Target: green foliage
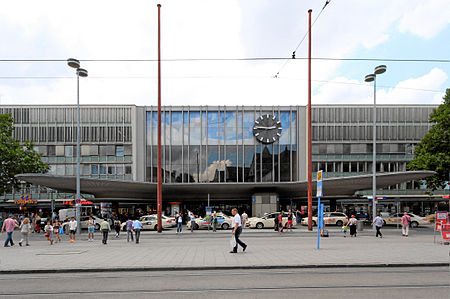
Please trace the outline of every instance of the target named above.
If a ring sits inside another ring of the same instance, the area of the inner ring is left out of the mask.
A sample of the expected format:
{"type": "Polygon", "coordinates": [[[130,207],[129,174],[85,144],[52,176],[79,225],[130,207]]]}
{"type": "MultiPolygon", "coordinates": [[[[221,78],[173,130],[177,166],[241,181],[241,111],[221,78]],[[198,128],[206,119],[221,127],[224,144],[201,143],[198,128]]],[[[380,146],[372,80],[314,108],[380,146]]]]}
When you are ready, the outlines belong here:
{"type": "Polygon", "coordinates": [[[415,157],[408,165],[408,170],[432,170],[437,172],[437,174],[431,177],[427,178],[427,187],[433,190],[445,187],[445,181],[449,180],[450,166],[450,89],[447,89],[441,105],[430,114],[429,121],[434,124],[418,145],[415,151],[415,157]]]}
{"type": "Polygon", "coordinates": [[[15,177],[15,175],[23,173],[38,173],[47,172],[50,167],[46,164],[41,161],[41,155],[34,150],[32,142],[26,142],[22,144],[17,140],[13,138],[13,133],[14,129],[13,124],[13,119],[10,114],[0,114],[0,194],[11,191],[13,187],[18,187],[19,182],[15,177]]]}

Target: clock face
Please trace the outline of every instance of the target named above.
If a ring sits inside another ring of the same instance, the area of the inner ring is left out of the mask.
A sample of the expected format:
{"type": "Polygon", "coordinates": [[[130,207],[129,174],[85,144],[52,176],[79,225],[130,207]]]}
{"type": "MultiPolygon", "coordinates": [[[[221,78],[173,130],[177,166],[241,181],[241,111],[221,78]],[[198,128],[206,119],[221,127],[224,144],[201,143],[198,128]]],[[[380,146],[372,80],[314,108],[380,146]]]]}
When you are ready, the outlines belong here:
{"type": "Polygon", "coordinates": [[[265,114],[256,119],[254,125],[253,129],[253,133],[256,139],[261,142],[265,144],[269,144],[278,141],[281,136],[282,129],[281,122],[274,116],[269,114],[265,114]]]}

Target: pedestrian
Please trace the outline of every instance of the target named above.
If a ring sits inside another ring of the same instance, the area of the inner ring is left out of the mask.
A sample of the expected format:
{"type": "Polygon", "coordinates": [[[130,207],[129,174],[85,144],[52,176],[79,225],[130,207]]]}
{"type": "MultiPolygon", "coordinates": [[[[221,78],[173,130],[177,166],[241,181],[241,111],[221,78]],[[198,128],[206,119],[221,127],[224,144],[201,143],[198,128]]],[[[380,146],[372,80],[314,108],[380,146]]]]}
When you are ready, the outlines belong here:
{"type": "Polygon", "coordinates": [[[196,225],[195,216],[193,212],[189,211],[188,211],[191,224],[191,233],[193,233],[195,225],[196,225]]]}
{"type": "Polygon", "coordinates": [[[88,241],[92,242],[93,241],[94,241],[95,223],[95,222],[92,216],[89,216],[88,223],[88,241]]]}
{"type": "Polygon", "coordinates": [[[19,240],[19,244],[22,248],[22,246],[24,238],[26,242],[26,246],[30,246],[29,243],[29,235],[31,232],[31,228],[30,219],[28,218],[24,218],[20,226],[21,231],[21,235],[22,237],[20,241],[19,240]]]}
{"type": "Polygon", "coordinates": [[[291,210],[289,210],[288,215],[287,228],[287,232],[289,228],[292,233],[293,219],[293,215],[291,210]]]}
{"type": "Polygon", "coordinates": [[[114,228],[116,233],[115,236],[117,238],[119,238],[120,233],[121,223],[119,219],[117,218],[115,218],[114,223],[114,228]]]}
{"type": "Polygon", "coordinates": [[[36,213],[35,222],[35,231],[36,233],[40,233],[41,217],[37,214],[36,213]]]}
{"type": "Polygon", "coordinates": [[[275,215],[274,220],[274,231],[278,231],[279,229],[279,220],[278,215],[275,215]]]}
{"type": "Polygon", "coordinates": [[[283,212],[280,212],[278,216],[278,228],[280,233],[284,232],[283,231],[283,221],[282,216],[283,218],[283,212]]]}
{"type": "Polygon", "coordinates": [[[218,220],[216,211],[215,213],[214,211],[213,216],[212,222],[213,224],[213,232],[216,232],[218,220]]]}
{"type": "Polygon", "coordinates": [[[358,220],[355,217],[355,215],[351,215],[351,217],[347,223],[346,225],[350,228],[350,237],[356,237],[357,231],[356,232],[357,224],[358,220]]]}
{"type": "Polygon", "coordinates": [[[177,215],[176,219],[177,227],[177,234],[180,233],[181,235],[182,231],[182,227],[183,215],[181,212],[177,215]]]}
{"type": "Polygon", "coordinates": [[[109,223],[105,218],[102,223],[100,225],[100,230],[102,231],[103,237],[102,242],[105,246],[107,244],[108,234],[111,229],[109,223]]]}
{"type": "Polygon", "coordinates": [[[246,211],[244,211],[241,216],[242,220],[242,228],[244,229],[246,228],[246,224],[248,220],[248,214],[247,216],[246,211]]]}
{"type": "Polygon", "coordinates": [[[125,226],[126,224],[127,236],[127,242],[129,242],[130,240],[130,235],[131,237],[131,241],[135,241],[134,240],[133,233],[133,222],[130,218],[126,221],[126,222],[125,226]]]}
{"type": "Polygon", "coordinates": [[[342,231],[344,238],[346,238],[348,229],[348,227],[345,223],[342,227],[342,231]]]}
{"type": "Polygon", "coordinates": [[[55,238],[55,243],[60,242],[61,242],[60,233],[61,225],[58,219],[59,218],[55,218],[55,220],[53,224],[53,231],[55,238]]]}
{"type": "Polygon", "coordinates": [[[13,219],[14,217],[11,213],[8,218],[5,220],[4,220],[1,231],[2,234],[5,230],[7,232],[7,236],[6,240],[4,244],[4,247],[9,247],[11,246],[7,244],[10,243],[12,247],[13,246],[14,246],[13,238],[12,238],[14,230],[18,226],[15,220],[13,219]]]}
{"type": "Polygon", "coordinates": [[[29,218],[31,227],[31,232],[34,233],[34,229],[35,229],[33,225],[35,218],[35,214],[33,213],[32,212],[29,218]]]}
{"type": "Polygon", "coordinates": [[[374,219],[372,223],[372,225],[375,225],[376,231],[376,236],[377,238],[379,234],[380,236],[381,239],[383,237],[381,231],[380,232],[382,225],[383,227],[384,221],[381,217],[380,214],[377,214],[377,215],[374,219]]]}
{"type": "Polygon", "coordinates": [[[237,253],[238,245],[242,247],[244,252],[246,251],[247,245],[239,239],[239,237],[242,232],[242,226],[241,217],[238,212],[236,208],[233,208],[232,211],[233,216],[232,224],[233,230],[232,235],[234,235],[235,241],[236,243],[233,249],[230,253],[237,253]]]}
{"type": "Polygon", "coordinates": [[[401,219],[402,229],[402,235],[406,237],[408,237],[409,229],[409,227],[411,223],[411,218],[406,211],[404,214],[401,219]]]}
{"type": "Polygon", "coordinates": [[[296,216],[296,223],[298,226],[301,222],[301,215],[299,210],[297,209],[295,214],[296,216]]]}
{"type": "Polygon", "coordinates": [[[45,235],[46,239],[50,242],[50,245],[53,245],[54,240],[53,239],[53,231],[54,231],[53,227],[51,223],[51,220],[48,220],[46,226],[44,227],[45,235]]]}
{"type": "Polygon", "coordinates": [[[133,223],[133,231],[135,232],[136,244],[139,244],[140,235],[140,231],[142,226],[142,224],[137,218],[133,223]]]}
{"type": "Polygon", "coordinates": [[[72,216],[70,221],[69,222],[68,227],[69,225],[69,233],[70,241],[71,243],[75,242],[76,237],[75,236],[77,228],[77,221],[75,221],[75,217],[72,216]]]}

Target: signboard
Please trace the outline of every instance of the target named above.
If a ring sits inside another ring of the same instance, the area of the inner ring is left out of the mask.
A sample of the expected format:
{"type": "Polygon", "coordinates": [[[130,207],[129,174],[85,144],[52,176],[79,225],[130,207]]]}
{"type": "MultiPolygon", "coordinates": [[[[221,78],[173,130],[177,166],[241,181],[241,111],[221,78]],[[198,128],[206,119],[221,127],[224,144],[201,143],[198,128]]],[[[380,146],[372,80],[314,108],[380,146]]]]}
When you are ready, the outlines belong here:
{"type": "Polygon", "coordinates": [[[31,195],[23,195],[19,198],[21,199],[14,200],[14,204],[17,204],[21,206],[21,207],[26,205],[27,204],[37,204],[37,200],[35,200],[31,199],[31,195]]]}
{"type": "Polygon", "coordinates": [[[448,220],[448,216],[447,212],[436,212],[436,223],[439,223],[437,222],[444,224],[446,224],[448,220]]]}
{"type": "Polygon", "coordinates": [[[436,231],[442,231],[442,225],[443,227],[442,223],[438,222],[436,222],[436,229],[435,227],[436,231]]]}
{"type": "Polygon", "coordinates": [[[81,199],[80,198],[76,198],[75,200],[75,204],[81,204],[81,199]]]}
{"type": "Polygon", "coordinates": [[[206,215],[212,215],[212,207],[206,207],[206,215]]]}
{"type": "Polygon", "coordinates": [[[317,173],[317,188],[316,197],[323,197],[323,186],[322,175],[323,171],[321,170],[320,169],[317,173]]]}

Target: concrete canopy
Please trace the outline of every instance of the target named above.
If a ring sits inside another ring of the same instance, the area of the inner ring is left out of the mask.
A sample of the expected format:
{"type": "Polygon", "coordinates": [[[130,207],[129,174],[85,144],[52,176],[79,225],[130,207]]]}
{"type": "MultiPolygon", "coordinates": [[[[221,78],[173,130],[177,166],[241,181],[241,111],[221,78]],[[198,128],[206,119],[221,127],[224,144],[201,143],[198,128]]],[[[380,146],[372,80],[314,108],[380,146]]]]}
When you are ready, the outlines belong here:
{"type": "MultiPolygon", "coordinates": [[[[296,182],[274,182],[254,183],[250,182],[240,183],[163,183],[163,200],[187,200],[204,199],[209,192],[212,199],[248,199],[255,193],[267,192],[276,193],[283,198],[307,198],[307,181],[300,181],[296,182]]],[[[81,178],[81,193],[94,195],[96,198],[125,200],[146,199],[156,199],[157,183],[87,178],[81,178]]],[[[365,175],[329,178],[323,180],[324,197],[346,197],[353,196],[356,191],[372,189],[372,175],[365,175]]],[[[59,191],[76,193],[76,178],[72,176],[59,176],[44,174],[19,174],[18,178],[29,183],[48,187],[59,191]]],[[[409,181],[422,179],[434,175],[435,171],[408,171],[406,172],[384,173],[377,173],[377,189],[409,181]]],[[[315,196],[316,182],[313,182],[313,196],[315,196]]]]}

